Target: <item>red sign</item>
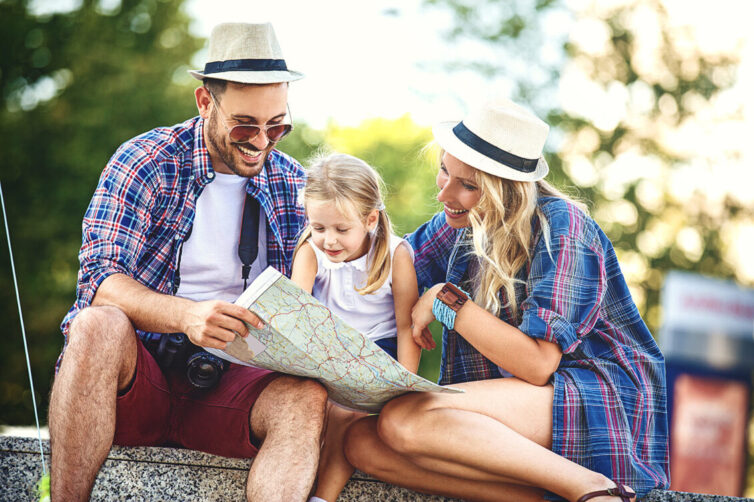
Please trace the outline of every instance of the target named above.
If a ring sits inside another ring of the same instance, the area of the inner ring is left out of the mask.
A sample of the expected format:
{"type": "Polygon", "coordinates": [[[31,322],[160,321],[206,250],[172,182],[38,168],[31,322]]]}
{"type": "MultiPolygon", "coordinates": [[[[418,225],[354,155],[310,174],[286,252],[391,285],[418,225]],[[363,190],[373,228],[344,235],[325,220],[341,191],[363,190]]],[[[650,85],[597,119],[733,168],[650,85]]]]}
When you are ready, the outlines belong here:
{"type": "Polygon", "coordinates": [[[677,378],[674,385],[674,403],[671,428],[671,450],[670,465],[672,490],[732,496],[742,496],[745,455],[746,418],[748,414],[749,393],[746,385],[742,382],[706,376],[696,376],[685,374],[677,378]]]}

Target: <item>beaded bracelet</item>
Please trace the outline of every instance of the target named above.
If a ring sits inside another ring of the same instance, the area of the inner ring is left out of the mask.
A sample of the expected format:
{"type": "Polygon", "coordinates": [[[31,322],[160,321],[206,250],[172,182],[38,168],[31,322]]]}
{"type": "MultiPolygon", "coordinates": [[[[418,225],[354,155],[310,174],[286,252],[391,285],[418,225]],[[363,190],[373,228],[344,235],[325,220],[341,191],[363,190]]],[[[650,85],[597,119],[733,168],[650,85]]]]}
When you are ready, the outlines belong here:
{"type": "MultiPolygon", "coordinates": [[[[457,313],[442,301],[437,298],[435,298],[433,302],[432,312],[436,319],[441,323],[449,330],[453,330],[457,313]]],[[[457,288],[468,297],[469,295],[464,289],[457,288]]]]}

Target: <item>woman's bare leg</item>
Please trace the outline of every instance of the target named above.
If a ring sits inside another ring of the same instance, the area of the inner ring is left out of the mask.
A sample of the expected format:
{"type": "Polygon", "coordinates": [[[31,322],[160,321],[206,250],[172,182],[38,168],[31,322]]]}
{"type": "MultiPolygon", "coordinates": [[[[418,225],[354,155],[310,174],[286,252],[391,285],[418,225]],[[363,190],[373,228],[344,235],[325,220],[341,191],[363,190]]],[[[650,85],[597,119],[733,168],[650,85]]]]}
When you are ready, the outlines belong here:
{"type": "Polygon", "coordinates": [[[396,452],[388,447],[377,435],[377,416],[371,416],[357,421],[348,429],[344,446],[348,460],[360,470],[389,483],[402,486],[422,493],[449,496],[471,501],[489,502],[522,501],[541,501],[545,491],[530,487],[497,481],[478,481],[465,478],[445,475],[419,466],[407,457],[396,452]]]}
{"type": "MultiPolygon", "coordinates": [[[[610,487],[614,484],[604,476],[589,470],[550,451],[553,390],[551,386],[538,387],[514,378],[466,383],[457,386],[466,390],[465,394],[440,394],[420,393],[407,395],[388,403],[380,416],[376,432],[379,439],[391,450],[419,467],[437,474],[487,483],[495,479],[524,485],[541,487],[574,501],[585,493],[610,487]]],[[[411,480],[397,472],[397,478],[390,481],[408,487],[411,480]]],[[[374,463],[381,464],[381,459],[375,459],[374,463]]]]}

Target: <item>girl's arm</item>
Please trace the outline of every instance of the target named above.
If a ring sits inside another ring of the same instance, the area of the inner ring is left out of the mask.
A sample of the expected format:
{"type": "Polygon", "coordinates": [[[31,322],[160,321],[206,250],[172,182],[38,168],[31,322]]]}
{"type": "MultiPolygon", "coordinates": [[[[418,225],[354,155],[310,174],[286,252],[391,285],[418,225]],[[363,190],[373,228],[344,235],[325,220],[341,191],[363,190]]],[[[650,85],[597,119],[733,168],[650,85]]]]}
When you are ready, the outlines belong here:
{"type": "MultiPolygon", "coordinates": [[[[517,377],[535,385],[545,385],[558,367],[562,354],[560,347],[554,343],[530,337],[518,329],[496,317],[469,299],[458,312],[455,321],[454,329],[482,354],[496,364],[502,367],[517,377]]],[[[412,313],[414,339],[421,340],[423,330],[433,320],[432,305],[443,284],[437,284],[423,294],[412,313]]]]}
{"type": "Polygon", "coordinates": [[[294,261],[292,265],[292,271],[291,280],[304,290],[311,294],[318,269],[317,259],[314,251],[308,241],[304,242],[296,252],[294,261]]]}
{"type": "Polygon", "coordinates": [[[414,373],[418,371],[421,349],[413,340],[411,329],[411,310],[418,299],[418,292],[417,279],[412,257],[410,251],[403,245],[399,245],[394,252],[392,267],[392,285],[397,331],[398,360],[405,368],[414,373]]]}

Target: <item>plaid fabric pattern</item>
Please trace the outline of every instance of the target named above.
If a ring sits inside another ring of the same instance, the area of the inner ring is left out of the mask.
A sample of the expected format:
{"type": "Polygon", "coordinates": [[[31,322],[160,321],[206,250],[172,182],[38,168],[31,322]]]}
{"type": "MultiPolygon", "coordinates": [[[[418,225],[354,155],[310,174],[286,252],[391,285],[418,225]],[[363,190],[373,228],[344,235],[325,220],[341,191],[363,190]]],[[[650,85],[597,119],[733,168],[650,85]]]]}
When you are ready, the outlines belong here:
{"type": "MultiPolygon", "coordinates": [[[[90,305],[97,289],[104,279],[115,273],[125,274],[153,290],[165,294],[172,294],[179,249],[189,236],[193,224],[197,199],[205,186],[215,178],[203,134],[204,120],[196,117],[173,127],[157,128],[130,140],[119,147],[104,169],[83,220],[76,301],[62,322],[61,329],[65,337],[64,350],[71,322],[79,311],[90,305]]],[[[270,154],[261,173],[249,179],[246,191],[258,200],[267,217],[267,258],[270,265],[289,276],[293,249],[305,221],[305,212],[296,199],[305,181],[305,172],[297,161],[274,149],[270,154]]]]}
{"type": "MultiPolygon", "coordinates": [[[[554,388],[552,449],[565,457],[633,488],[641,498],[652,489],[669,487],[668,433],[664,358],[638,312],[621,272],[612,244],[595,222],[576,207],[559,198],[541,198],[538,205],[549,225],[549,251],[539,225],[535,225],[534,248],[530,264],[519,276],[526,283],[517,289],[517,300],[521,310],[520,319],[514,319],[509,310],[503,308],[499,317],[532,337],[557,343],[563,351],[562,360],[552,379],[554,388]]],[[[456,232],[455,239],[449,239],[443,215],[439,214],[406,238],[416,250],[417,273],[421,288],[445,281],[462,283],[472,255],[466,229],[456,232]]],[[[444,384],[500,377],[498,367],[477,351],[457,333],[444,331],[440,382],[444,384]]]]}

